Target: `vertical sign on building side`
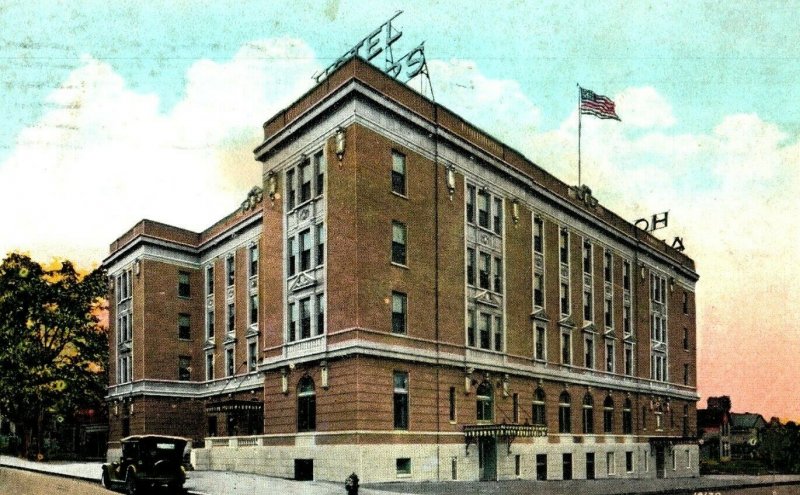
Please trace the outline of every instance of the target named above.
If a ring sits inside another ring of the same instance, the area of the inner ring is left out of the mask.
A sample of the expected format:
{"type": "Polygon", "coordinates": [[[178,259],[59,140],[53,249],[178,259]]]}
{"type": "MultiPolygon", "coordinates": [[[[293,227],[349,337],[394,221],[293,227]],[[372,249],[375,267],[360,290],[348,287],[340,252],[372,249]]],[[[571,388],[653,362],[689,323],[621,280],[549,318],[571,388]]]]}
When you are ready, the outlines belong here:
{"type": "Polygon", "coordinates": [[[392,21],[404,12],[398,10],[393,16],[358,42],[334,62],[322,71],[314,74],[312,78],[318,83],[353,57],[360,57],[367,61],[371,62],[382,53],[384,54],[384,65],[382,70],[395,79],[405,78],[405,83],[421,73],[425,67],[424,42],[420,44],[399,58],[395,59],[393,54],[392,45],[404,34],[392,25],[392,21]]]}

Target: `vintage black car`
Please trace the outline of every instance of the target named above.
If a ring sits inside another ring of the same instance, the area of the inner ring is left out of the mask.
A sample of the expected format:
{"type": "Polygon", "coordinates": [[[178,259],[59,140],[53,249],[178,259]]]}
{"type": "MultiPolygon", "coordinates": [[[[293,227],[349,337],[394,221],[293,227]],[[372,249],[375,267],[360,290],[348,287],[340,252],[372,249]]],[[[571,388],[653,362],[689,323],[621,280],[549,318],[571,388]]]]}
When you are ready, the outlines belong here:
{"type": "Polygon", "coordinates": [[[101,483],[104,487],[112,490],[124,488],[129,495],[148,493],[156,486],[166,486],[170,493],[183,493],[183,485],[186,479],[185,470],[183,466],[183,454],[188,441],[184,438],[167,436],[151,435],[137,435],[121,439],[122,453],[120,461],[102,465],[101,483]]]}

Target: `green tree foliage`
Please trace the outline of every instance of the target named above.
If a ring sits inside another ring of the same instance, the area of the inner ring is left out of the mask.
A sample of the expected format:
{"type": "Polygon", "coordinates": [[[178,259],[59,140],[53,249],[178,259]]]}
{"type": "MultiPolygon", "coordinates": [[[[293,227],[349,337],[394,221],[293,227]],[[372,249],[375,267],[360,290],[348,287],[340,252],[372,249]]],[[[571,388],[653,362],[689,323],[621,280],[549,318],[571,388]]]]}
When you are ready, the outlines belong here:
{"type": "Polygon", "coordinates": [[[772,418],[763,434],[758,453],[761,458],[770,469],[777,472],[795,474],[800,473],[800,430],[794,422],[790,421],[782,425],[777,418],[772,418]]]}
{"type": "Polygon", "coordinates": [[[108,350],[106,329],[100,324],[106,290],[106,275],[102,268],[82,277],[70,262],[65,261],[55,268],[44,267],[25,255],[11,253],[0,263],[0,414],[16,424],[23,441],[23,455],[33,438],[38,438],[37,446],[41,446],[43,424],[50,414],[70,417],[80,408],[101,409],[105,393],[108,350]]]}

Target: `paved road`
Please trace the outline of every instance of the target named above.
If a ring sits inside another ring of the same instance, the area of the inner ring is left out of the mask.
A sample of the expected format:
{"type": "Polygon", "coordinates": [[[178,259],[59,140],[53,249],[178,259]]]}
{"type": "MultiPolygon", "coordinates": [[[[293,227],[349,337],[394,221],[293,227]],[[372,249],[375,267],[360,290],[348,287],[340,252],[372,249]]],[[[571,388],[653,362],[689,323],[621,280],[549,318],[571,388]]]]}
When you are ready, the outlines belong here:
{"type": "Polygon", "coordinates": [[[96,483],[73,479],[0,467],[0,495],[48,495],[52,494],[65,495],[107,495],[111,494],[96,483]]]}

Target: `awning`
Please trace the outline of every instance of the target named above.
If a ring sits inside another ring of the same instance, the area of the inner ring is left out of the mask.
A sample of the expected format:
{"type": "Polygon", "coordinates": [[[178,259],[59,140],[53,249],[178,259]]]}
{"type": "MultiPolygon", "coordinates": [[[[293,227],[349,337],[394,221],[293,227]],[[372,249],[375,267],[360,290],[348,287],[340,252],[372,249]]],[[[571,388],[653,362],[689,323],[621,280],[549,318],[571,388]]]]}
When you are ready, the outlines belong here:
{"type": "Polygon", "coordinates": [[[256,412],[263,412],[263,402],[259,401],[252,401],[229,399],[221,402],[209,403],[206,408],[206,413],[220,413],[243,412],[253,411],[256,412]]]}
{"type": "Polygon", "coordinates": [[[662,436],[658,437],[650,437],[649,440],[650,445],[657,447],[669,446],[678,445],[698,445],[698,439],[693,437],[662,436]]]}
{"type": "Polygon", "coordinates": [[[508,447],[508,453],[511,453],[511,446],[514,440],[518,437],[543,437],[547,436],[547,425],[488,424],[483,424],[479,425],[464,425],[465,445],[468,456],[469,446],[472,442],[476,442],[478,437],[492,437],[505,439],[508,447]]]}

